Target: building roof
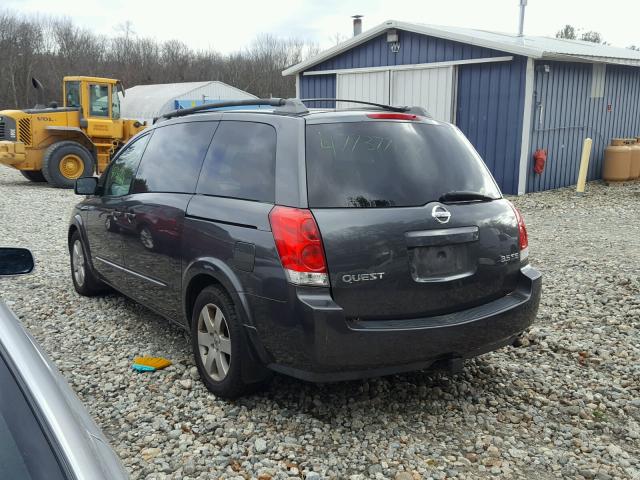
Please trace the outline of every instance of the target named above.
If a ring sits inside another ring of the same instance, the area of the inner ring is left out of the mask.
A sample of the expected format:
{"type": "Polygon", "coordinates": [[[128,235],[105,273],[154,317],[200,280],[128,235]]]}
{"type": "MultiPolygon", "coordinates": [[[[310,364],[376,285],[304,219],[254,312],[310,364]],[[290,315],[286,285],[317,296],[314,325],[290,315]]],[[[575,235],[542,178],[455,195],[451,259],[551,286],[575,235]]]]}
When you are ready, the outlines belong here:
{"type": "Polygon", "coordinates": [[[122,106],[121,115],[126,118],[150,119],[175,108],[173,100],[182,99],[199,100],[189,96],[198,97],[204,94],[211,99],[235,99],[258,98],[247,92],[219,81],[205,81],[203,82],[194,82],[142,85],[135,86],[127,89],[126,94],[121,100],[122,106]]]}
{"type": "Polygon", "coordinates": [[[291,67],[281,72],[284,76],[296,74],[346,51],[371,39],[390,29],[397,29],[510,53],[540,59],[621,64],[635,66],[640,66],[640,52],[629,49],[576,40],[561,39],[541,36],[520,36],[512,34],[458,27],[431,25],[389,20],[341,43],[305,61],[291,67]]]}

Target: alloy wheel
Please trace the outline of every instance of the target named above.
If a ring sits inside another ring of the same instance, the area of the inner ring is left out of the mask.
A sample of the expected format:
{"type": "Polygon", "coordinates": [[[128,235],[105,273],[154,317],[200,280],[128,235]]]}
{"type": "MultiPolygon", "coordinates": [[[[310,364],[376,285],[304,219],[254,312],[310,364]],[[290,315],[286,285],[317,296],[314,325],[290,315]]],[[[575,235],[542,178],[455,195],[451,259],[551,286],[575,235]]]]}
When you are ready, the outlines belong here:
{"type": "Polygon", "coordinates": [[[200,355],[204,369],[209,376],[215,381],[222,381],[228,374],[231,358],[231,346],[230,333],[226,319],[221,309],[216,304],[206,304],[200,312],[198,319],[198,344],[200,355]]]}
{"type": "Polygon", "coordinates": [[[79,286],[83,286],[84,284],[86,273],[85,265],[85,261],[82,244],[81,244],[80,240],[76,240],[73,245],[72,252],[72,267],[74,278],[76,282],[79,286]]]}

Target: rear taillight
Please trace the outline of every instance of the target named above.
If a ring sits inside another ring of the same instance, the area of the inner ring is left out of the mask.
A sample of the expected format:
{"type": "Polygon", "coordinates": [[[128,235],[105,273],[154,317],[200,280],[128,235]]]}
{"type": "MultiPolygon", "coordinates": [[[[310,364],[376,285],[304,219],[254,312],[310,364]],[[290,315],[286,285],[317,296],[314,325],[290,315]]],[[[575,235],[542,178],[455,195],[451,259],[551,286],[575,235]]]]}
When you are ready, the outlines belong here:
{"type": "Polygon", "coordinates": [[[519,210],[511,202],[511,206],[515,214],[517,221],[519,233],[519,242],[520,258],[522,262],[527,259],[529,254],[528,245],[528,237],[526,225],[523,217],[519,210]]]}
{"type": "Polygon", "coordinates": [[[329,286],[327,269],[320,232],[313,216],[309,210],[280,206],[276,206],[270,211],[269,218],[272,231],[280,258],[289,282],[298,285],[329,286]]]}
{"type": "Polygon", "coordinates": [[[412,121],[419,120],[421,118],[414,114],[398,113],[372,113],[367,115],[368,118],[376,119],[395,120],[408,120],[412,121]]]}

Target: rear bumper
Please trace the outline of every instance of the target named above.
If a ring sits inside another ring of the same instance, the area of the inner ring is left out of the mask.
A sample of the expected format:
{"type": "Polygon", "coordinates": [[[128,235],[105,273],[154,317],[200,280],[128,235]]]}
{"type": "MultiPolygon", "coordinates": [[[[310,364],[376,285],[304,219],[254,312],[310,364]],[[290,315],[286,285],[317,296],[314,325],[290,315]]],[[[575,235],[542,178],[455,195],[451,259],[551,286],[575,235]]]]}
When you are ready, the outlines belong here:
{"type": "Polygon", "coordinates": [[[3,164],[12,166],[19,163],[26,161],[25,145],[20,142],[0,141],[0,163],[3,164]]]}
{"type": "Polygon", "coordinates": [[[308,381],[321,382],[347,380],[384,375],[426,368],[440,360],[470,358],[510,344],[535,320],[541,293],[541,273],[529,266],[522,268],[518,288],[510,294],[492,302],[460,312],[440,316],[403,320],[363,321],[346,319],[342,310],[325,289],[295,289],[288,302],[275,302],[258,297],[248,298],[253,310],[258,339],[272,357],[269,368],[308,381]]]}

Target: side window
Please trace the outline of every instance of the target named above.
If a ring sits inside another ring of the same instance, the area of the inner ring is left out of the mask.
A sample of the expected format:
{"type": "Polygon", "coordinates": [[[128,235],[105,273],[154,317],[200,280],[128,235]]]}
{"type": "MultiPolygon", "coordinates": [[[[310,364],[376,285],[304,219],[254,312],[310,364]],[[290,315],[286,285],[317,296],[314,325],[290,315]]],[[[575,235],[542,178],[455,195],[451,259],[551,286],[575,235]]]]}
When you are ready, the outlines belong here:
{"type": "Polygon", "coordinates": [[[145,152],[134,182],[133,193],[156,192],[194,193],[196,184],[203,160],[217,126],[219,122],[192,122],[188,123],[180,123],[158,128],[154,130],[153,136],[145,152]]]}
{"type": "Polygon", "coordinates": [[[276,131],[272,126],[260,123],[233,121],[223,121],[216,132],[212,145],[205,160],[197,187],[197,193],[273,203],[275,198],[276,131]]]}
{"type": "Polygon", "coordinates": [[[89,85],[90,99],[90,116],[107,117],[109,116],[109,112],[108,95],[109,89],[108,85],[103,85],[93,84],[89,85]]]}
{"type": "Polygon", "coordinates": [[[80,98],[80,81],[69,81],[65,83],[66,107],[81,107],[80,98]]]}
{"type": "Polygon", "coordinates": [[[120,101],[117,88],[115,84],[111,87],[112,89],[112,118],[115,119],[119,119],[120,117],[120,101]]]}
{"type": "Polygon", "coordinates": [[[132,181],[141,159],[143,153],[151,135],[145,135],[126,147],[111,164],[105,180],[104,190],[104,195],[113,196],[121,196],[129,194],[132,181]]]}

